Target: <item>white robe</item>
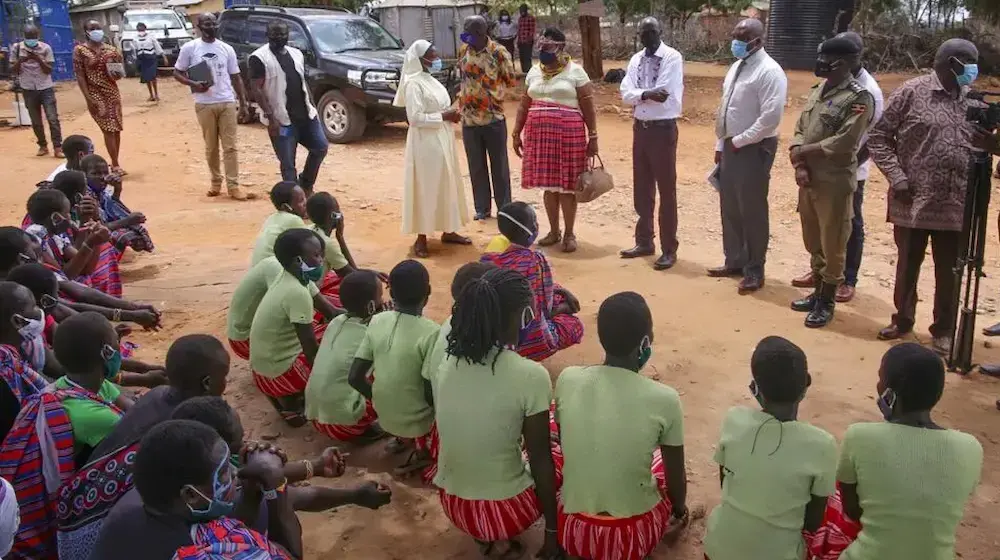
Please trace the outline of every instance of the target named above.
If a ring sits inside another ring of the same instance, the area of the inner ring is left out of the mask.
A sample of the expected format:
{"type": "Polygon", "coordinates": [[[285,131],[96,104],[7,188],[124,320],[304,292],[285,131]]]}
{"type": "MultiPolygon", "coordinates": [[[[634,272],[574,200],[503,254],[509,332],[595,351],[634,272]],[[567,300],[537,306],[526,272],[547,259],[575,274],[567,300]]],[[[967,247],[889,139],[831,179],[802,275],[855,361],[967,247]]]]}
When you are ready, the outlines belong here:
{"type": "Polygon", "coordinates": [[[449,108],[450,100],[447,89],[428,73],[423,72],[418,76],[410,77],[405,92],[405,103],[409,126],[405,154],[402,230],[404,234],[432,234],[436,232],[456,232],[471,220],[457,156],[455,134],[450,123],[442,119],[442,112],[449,108]]]}

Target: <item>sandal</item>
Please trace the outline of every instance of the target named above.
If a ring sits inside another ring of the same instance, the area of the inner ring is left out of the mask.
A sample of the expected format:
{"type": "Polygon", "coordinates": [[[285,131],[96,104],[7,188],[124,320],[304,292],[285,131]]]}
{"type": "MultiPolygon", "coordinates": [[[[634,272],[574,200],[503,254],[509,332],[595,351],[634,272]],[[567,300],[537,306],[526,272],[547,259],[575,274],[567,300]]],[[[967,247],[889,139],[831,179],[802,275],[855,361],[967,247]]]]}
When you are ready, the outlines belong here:
{"type": "Polygon", "coordinates": [[[221,195],[221,190],[217,190],[211,189],[206,194],[206,196],[211,197],[217,197],[221,195]]]}
{"type": "Polygon", "coordinates": [[[432,466],[434,462],[428,455],[418,450],[413,450],[402,465],[393,469],[393,475],[398,478],[403,478],[407,477],[415,472],[422,471],[428,467],[432,466]]]}
{"type": "Polygon", "coordinates": [[[367,427],[365,431],[359,436],[352,441],[359,445],[365,445],[370,444],[390,436],[388,432],[384,431],[377,422],[375,422],[367,427]]]}
{"type": "Polygon", "coordinates": [[[120,177],[124,177],[128,175],[128,174],[122,167],[118,166],[111,168],[111,171],[120,177]]]}
{"type": "Polygon", "coordinates": [[[308,421],[306,417],[302,413],[295,411],[278,411],[281,417],[291,428],[298,428],[304,426],[308,421]]]}
{"type": "Polygon", "coordinates": [[[563,241],[563,252],[572,253],[576,251],[578,247],[575,234],[567,234],[563,241]]]}
{"type": "Polygon", "coordinates": [[[561,232],[557,230],[554,230],[549,232],[546,236],[541,239],[537,241],[537,244],[542,247],[552,246],[562,241],[562,236],[561,232]]]}
{"type": "Polygon", "coordinates": [[[441,242],[447,244],[468,245],[472,245],[472,240],[469,238],[458,234],[453,232],[448,232],[441,235],[441,242]]]}

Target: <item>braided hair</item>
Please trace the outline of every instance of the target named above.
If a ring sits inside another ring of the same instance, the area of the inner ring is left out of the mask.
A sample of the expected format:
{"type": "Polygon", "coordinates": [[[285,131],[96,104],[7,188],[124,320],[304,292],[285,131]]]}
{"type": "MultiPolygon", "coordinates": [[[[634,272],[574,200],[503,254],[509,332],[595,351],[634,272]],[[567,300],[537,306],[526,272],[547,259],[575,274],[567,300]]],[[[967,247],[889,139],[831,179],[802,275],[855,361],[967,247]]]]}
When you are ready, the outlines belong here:
{"type": "MultiPolygon", "coordinates": [[[[531,304],[533,294],[527,279],[521,274],[510,269],[497,268],[487,271],[482,277],[470,281],[462,290],[452,309],[451,330],[447,337],[447,353],[470,363],[486,365],[486,359],[493,350],[501,348],[509,342],[508,335],[515,327],[519,327],[520,312],[531,304]]],[[[493,359],[494,366],[499,353],[493,359]]]]}

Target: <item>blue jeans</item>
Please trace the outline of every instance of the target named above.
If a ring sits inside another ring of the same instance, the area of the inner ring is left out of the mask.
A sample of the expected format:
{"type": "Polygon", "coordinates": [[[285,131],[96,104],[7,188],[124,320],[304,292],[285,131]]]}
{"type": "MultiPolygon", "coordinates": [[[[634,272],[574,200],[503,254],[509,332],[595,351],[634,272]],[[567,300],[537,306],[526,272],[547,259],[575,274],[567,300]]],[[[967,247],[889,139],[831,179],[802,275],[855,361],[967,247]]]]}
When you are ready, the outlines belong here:
{"type": "Polygon", "coordinates": [[[299,185],[308,193],[312,191],[318,175],[319,169],[328,152],[328,141],[317,117],[310,121],[295,123],[281,129],[278,136],[272,136],[271,141],[276,155],[279,160],[282,180],[287,181],[298,181],[299,185]],[[296,152],[299,143],[308,150],[308,155],[301,175],[297,175],[296,166],[296,152]]]}
{"type": "Polygon", "coordinates": [[[859,181],[853,197],[853,209],[852,230],[847,245],[845,267],[845,284],[852,287],[857,285],[858,277],[863,251],[865,234],[864,229],[863,204],[865,181],[859,181]]]}

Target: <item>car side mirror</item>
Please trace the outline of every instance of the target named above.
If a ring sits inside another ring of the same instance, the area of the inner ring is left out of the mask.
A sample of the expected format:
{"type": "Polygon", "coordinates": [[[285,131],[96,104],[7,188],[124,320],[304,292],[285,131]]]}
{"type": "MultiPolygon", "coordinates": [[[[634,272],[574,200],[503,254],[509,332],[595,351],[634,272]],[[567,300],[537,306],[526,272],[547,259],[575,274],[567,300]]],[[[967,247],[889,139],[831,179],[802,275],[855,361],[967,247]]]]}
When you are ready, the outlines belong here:
{"type": "Polygon", "coordinates": [[[186,21],[184,25],[186,30],[191,30],[195,27],[193,25],[190,21],[186,21]]]}

